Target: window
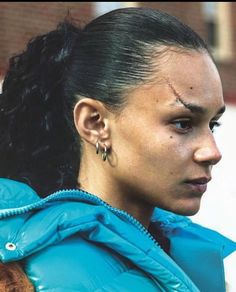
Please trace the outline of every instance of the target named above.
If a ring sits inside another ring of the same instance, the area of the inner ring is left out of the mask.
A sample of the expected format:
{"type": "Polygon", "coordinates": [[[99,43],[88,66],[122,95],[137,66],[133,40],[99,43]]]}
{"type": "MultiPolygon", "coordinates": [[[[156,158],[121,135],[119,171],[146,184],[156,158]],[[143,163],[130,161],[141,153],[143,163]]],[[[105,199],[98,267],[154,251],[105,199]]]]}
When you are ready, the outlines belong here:
{"type": "Polygon", "coordinates": [[[232,49],[232,35],[231,12],[230,8],[231,2],[202,2],[203,12],[203,16],[205,21],[207,33],[207,40],[208,44],[212,50],[214,56],[217,61],[231,61],[233,52],[232,49]]]}
{"type": "Polygon", "coordinates": [[[217,26],[217,3],[215,2],[203,2],[203,10],[206,27],[207,33],[207,41],[209,46],[213,48],[217,47],[218,43],[217,26]]]}
{"type": "Polygon", "coordinates": [[[0,78],[0,95],[2,92],[2,88],[3,80],[1,79],[1,75],[0,78]]]}

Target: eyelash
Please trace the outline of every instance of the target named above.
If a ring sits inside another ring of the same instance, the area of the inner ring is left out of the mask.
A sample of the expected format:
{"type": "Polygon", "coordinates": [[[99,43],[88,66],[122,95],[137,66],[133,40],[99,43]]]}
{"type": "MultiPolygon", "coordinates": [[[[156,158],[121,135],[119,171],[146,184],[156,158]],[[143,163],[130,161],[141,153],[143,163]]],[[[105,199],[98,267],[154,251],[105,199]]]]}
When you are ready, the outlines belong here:
{"type": "MultiPolygon", "coordinates": [[[[190,119],[183,119],[181,120],[174,120],[172,124],[174,125],[178,132],[185,134],[191,131],[192,131],[193,127],[193,121],[190,119]],[[177,124],[181,125],[182,123],[182,127],[181,128],[176,126],[177,124]]],[[[217,127],[222,126],[220,125],[222,124],[217,121],[211,121],[209,125],[210,128],[213,133],[215,131],[213,130],[217,127]]]]}
{"type": "Polygon", "coordinates": [[[214,129],[221,126],[221,123],[217,121],[212,121],[210,124],[210,128],[213,133],[214,131],[214,129]]]}

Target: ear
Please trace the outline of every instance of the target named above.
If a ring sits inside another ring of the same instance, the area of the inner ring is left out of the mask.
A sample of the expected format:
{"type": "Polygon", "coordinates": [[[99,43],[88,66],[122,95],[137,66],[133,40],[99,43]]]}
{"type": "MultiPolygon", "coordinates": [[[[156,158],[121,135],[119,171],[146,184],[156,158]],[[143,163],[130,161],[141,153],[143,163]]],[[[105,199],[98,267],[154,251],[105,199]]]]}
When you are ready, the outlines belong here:
{"type": "Polygon", "coordinates": [[[81,138],[82,138],[89,143],[95,145],[99,138],[100,143],[105,143],[108,148],[111,146],[110,141],[109,115],[110,113],[101,102],[90,98],[84,98],[77,102],[74,108],[74,122],[77,130],[81,138]]]}

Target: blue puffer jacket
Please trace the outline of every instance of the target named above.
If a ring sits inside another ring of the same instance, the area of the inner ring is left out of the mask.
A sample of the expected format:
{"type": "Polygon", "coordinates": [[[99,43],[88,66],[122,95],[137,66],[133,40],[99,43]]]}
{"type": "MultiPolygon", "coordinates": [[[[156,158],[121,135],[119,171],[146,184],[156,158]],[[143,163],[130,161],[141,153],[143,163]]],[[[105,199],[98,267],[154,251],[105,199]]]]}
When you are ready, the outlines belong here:
{"type": "Polygon", "coordinates": [[[55,291],[59,292],[80,291],[114,291],[124,292],[128,291],[143,292],[155,291],[202,292],[225,292],[223,258],[236,249],[236,244],[215,232],[192,223],[188,218],[158,209],[154,212],[152,220],[153,229],[161,227],[166,236],[171,240],[170,256],[166,254],[141,224],[126,212],[113,208],[95,196],[79,190],[68,190],[57,192],[44,199],[40,199],[34,191],[26,185],[18,182],[6,179],[0,179],[0,258],[1,262],[21,261],[29,278],[38,291],[55,291]]]}

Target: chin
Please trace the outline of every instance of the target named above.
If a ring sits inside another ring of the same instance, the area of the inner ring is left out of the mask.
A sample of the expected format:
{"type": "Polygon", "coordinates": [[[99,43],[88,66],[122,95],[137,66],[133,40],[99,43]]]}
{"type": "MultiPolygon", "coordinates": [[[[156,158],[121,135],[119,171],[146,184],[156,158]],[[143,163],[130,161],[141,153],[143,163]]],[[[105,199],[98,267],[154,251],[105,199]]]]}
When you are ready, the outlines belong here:
{"type": "Polygon", "coordinates": [[[187,204],[186,205],[186,201],[185,204],[180,204],[182,205],[177,207],[179,208],[173,208],[173,209],[169,211],[171,211],[176,214],[186,216],[192,216],[198,213],[198,212],[200,208],[200,200],[194,200],[194,202],[191,202],[187,204]]]}
{"type": "Polygon", "coordinates": [[[200,208],[196,209],[198,210],[186,210],[185,212],[181,212],[183,213],[179,215],[189,216],[192,216],[197,214],[200,208]]]}

